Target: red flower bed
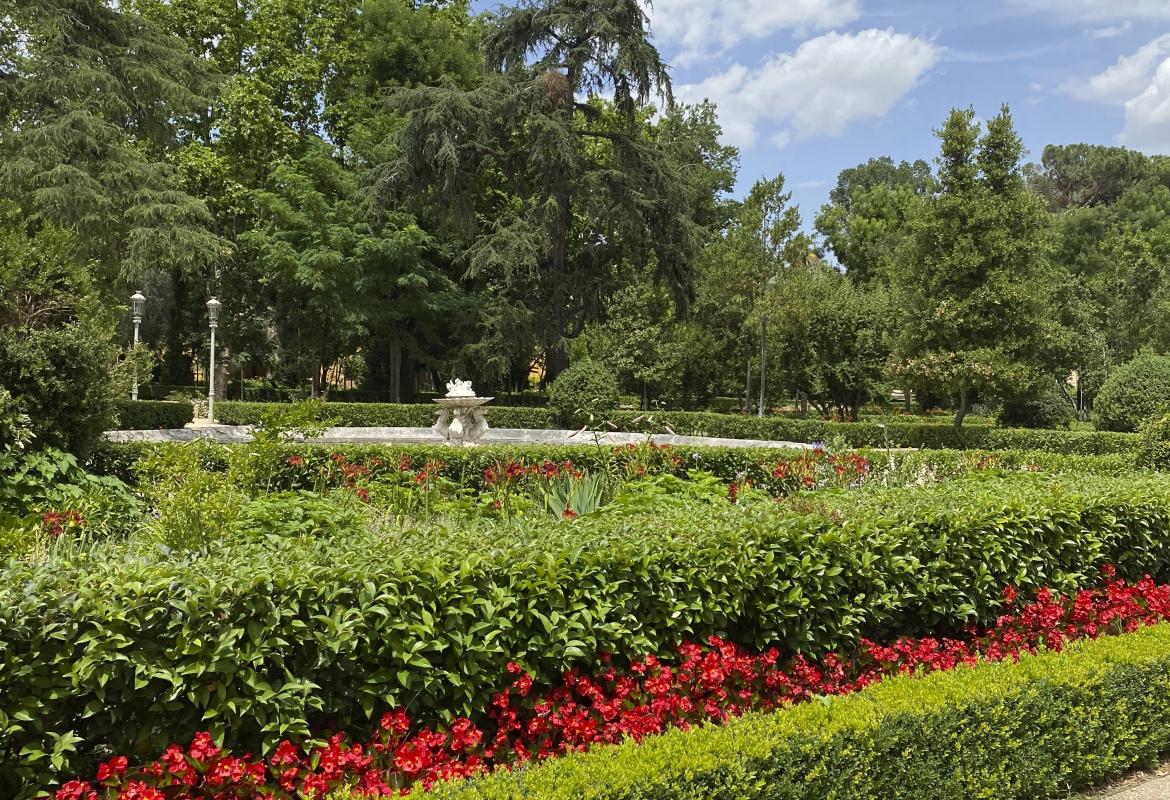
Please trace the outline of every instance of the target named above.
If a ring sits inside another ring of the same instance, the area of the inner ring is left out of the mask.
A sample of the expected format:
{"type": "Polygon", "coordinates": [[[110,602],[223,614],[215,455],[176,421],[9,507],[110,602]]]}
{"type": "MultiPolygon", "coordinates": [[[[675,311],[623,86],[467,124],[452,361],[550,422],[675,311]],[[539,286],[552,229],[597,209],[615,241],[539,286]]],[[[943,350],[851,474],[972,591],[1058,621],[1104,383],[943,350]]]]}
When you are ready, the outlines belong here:
{"type": "Polygon", "coordinates": [[[680,645],[670,660],[648,655],[621,669],[603,655],[604,669],[592,676],[571,669],[556,688],[537,690],[532,677],[518,664],[509,664],[510,686],[493,697],[482,726],[462,717],[441,728],[413,723],[402,709],[384,714],[374,738],[361,744],[335,733],[325,745],[305,751],[286,741],[265,758],[227,753],[215,745],[209,734],[200,733],[186,749],[172,744],[159,760],[131,769],[126,757],[118,756],[101,765],[95,781],[71,781],[56,792],[57,800],[158,800],[318,797],[346,785],[370,797],[404,794],[410,786],[473,775],[588,747],[724,719],[749,711],[772,709],[822,695],[851,693],[888,675],[948,669],[982,660],[1014,659],[1040,648],[1058,650],[1068,641],[1130,631],[1170,619],[1170,585],[1157,585],[1148,577],[1133,585],[1117,580],[1111,567],[1105,567],[1103,585],[1065,597],[1042,589],[1032,602],[1020,606],[1013,588],[1004,590],[1007,612],[988,629],[968,631],[961,639],[905,638],[883,645],[865,641],[852,657],[831,653],[816,663],[799,656],[782,664],[775,649],[755,655],[717,637],[680,645]]]}

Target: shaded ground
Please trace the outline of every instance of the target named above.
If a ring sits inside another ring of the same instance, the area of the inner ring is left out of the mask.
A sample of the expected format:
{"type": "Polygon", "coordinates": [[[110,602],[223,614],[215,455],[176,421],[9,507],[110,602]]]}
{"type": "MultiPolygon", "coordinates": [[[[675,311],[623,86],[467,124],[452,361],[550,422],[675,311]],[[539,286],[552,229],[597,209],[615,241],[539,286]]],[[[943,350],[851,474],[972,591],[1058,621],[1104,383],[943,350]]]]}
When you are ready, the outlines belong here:
{"type": "Polygon", "coordinates": [[[1152,772],[1137,773],[1094,793],[1080,796],[1079,800],[1170,800],[1170,761],[1152,772]]]}

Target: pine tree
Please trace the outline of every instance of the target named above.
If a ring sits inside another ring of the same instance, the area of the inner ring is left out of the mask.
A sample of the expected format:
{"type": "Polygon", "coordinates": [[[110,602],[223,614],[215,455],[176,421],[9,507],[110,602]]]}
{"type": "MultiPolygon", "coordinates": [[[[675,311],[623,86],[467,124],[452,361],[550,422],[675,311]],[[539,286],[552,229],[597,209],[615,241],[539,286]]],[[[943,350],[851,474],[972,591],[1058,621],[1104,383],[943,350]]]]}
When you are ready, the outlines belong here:
{"type": "Polygon", "coordinates": [[[953,110],[938,135],[941,141],[937,193],[923,200],[910,217],[910,233],[894,273],[894,284],[902,311],[894,370],[915,384],[955,393],[960,401],[954,424],[960,426],[977,391],[986,391],[1002,397],[1021,392],[1054,374],[1067,347],[1068,333],[1055,317],[1046,232],[1048,218],[1041,199],[1026,189],[1021,168],[1023,146],[1006,105],[981,131],[972,110],[953,110]]]}
{"type": "Polygon", "coordinates": [[[74,230],[81,259],[96,263],[101,284],[137,282],[155,269],[176,267],[196,273],[205,270],[224,254],[224,242],[211,232],[211,218],[203,202],[180,189],[169,156],[208,104],[205,93],[212,88],[210,73],[175,40],[135,14],[122,12],[102,0],[30,0],[12,11],[0,50],[0,116],[6,123],[0,131],[3,193],[21,207],[25,221],[34,228],[47,224],[74,230]]]}
{"type": "Polygon", "coordinates": [[[655,96],[670,104],[670,78],[649,38],[644,11],[638,0],[528,0],[491,18],[483,45],[490,71],[471,89],[450,81],[395,92],[391,107],[408,118],[396,140],[399,156],[383,170],[382,189],[394,201],[413,196],[421,206],[447,222],[449,233],[465,243],[459,256],[468,278],[491,282],[530,314],[545,361],[546,380],[555,377],[567,362],[566,341],[575,338],[619,284],[614,280],[624,260],[649,263],[681,302],[689,294],[691,265],[704,234],[693,218],[694,197],[685,175],[700,164],[679,162],[684,149],[654,135],[647,123],[646,104],[655,96]],[[611,104],[587,96],[608,88],[614,92],[611,104]]]}

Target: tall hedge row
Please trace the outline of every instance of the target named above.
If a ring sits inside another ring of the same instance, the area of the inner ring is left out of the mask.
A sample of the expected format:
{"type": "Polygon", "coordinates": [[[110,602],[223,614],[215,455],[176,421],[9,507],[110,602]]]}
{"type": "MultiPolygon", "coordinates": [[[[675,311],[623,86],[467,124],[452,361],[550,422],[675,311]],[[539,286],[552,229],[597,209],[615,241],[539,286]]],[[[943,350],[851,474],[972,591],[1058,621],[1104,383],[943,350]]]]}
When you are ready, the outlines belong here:
{"type": "Polygon", "coordinates": [[[418,800],[736,800],[848,798],[852,800],[925,800],[929,798],[987,798],[1021,800],[1064,796],[1142,766],[1152,766],[1170,747],[1170,626],[1161,625],[1134,633],[1075,644],[1062,654],[1051,653],[917,677],[896,677],[849,696],[736,719],[725,725],[686,732],[675,730],[635,743],[596,748],[588,753],[557,758],[533,768],[489,776],[472,782],[440,784],[431,792],[415,791],[418,800]]]}
{"type": "Polygon", "coordinates": [[[450,530],[435,525],[338,535],[328,540],[272,536],[228,540],[207,555],[180,557],[114,548],[45,564],[9,563],[0,590],[0,795],[12,796],[55,775],[89,772],[103,753],[150,754],[207,727],[243,751],[328,728],[356,731],[388,705],[406,706],[417,719],[481,714],[514,658],[548,681],[568,666],[590,665],[599,650],[630,656],[667,649],[679,641],[718,633],[753,647],[814,652],[850,646],[858,637],[940,632],[998,614],[1002,585],[1067,589],[1093,580],[1100,563],[1115,562],[1124,577],[1170,572],[1170,478],[1129,479],[1022,477],[958,481],[932,489],[828,496],[825,509],[807,515],[743,509],[595,518],[502,530],[499,526],[450,530]]]}
{"type": "MultiPolygon", "coordinates": [[[[741,415],[704,412],[661,412],[647,413],[616,411],[593,420],[577,419],[576,425],[590,424],[597,429],[747,439],[810,442],[841,438],[851,447],[898,447],[996,450],[1008,449],[1041,450],[1075,454],[1101,454],[1130,452],[1138,448],[1138,435],[1100,431],[1039,430],[972,426],[957,428],[948,423],[843,423],[775,416],[761,418],[741,415]]],[[[435,409],[424,405],[324,403],[324,415],[345,427],[428,427],[435,422],[435,409]]],[[[487,406],[487,418],[492,427],[542,429],[554,427],[547,409],[487,406]]],[[[220,402],[216,406],[218,421],[226,425],[258,424],[265,403],[220,402]]]]}

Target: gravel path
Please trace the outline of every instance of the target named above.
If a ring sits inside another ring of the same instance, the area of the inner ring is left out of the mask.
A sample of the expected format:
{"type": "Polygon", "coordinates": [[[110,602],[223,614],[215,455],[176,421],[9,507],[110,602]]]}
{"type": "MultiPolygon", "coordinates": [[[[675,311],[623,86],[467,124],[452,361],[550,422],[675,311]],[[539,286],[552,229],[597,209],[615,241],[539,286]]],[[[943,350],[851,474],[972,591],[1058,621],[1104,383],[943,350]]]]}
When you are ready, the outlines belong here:
{"type": "Polygon", "coordinates": [[[1170,800],[1170,764],[1165,764],[1154,773],[1145,773],[1127,780],[1117,785],[1085,797],[1083,800],[1170,800]]]}

